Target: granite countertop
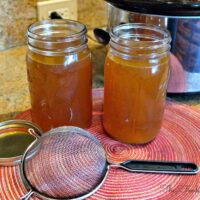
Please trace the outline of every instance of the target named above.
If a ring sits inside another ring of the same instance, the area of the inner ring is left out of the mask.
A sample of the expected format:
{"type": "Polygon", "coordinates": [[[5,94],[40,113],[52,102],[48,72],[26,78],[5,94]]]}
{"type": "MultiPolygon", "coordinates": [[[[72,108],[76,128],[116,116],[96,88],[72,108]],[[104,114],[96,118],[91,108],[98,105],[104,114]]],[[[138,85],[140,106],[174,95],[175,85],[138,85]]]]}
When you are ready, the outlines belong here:
{"type": "MultiPolygon", "coordinates": [[[[2,51],[0,53],[0,78],[1,82],[0,87],[0,109],[1,121],[11,118],[18,113],[26,110],[31,107],[28,86],[26,70],[26,64],[25,59],[27,48],[26,46],[22,46],[2,51]]],[[[89,39],[89,46],[92,52],[93,64],[93,87],[103,87],[103,68],[107,47],[99,44],[89,39]]],[[[185,103],[196,107],[200,107],[200,94],[181,94],[177,95],[167,95],[171,98],[177,101],[185,103]]]]}

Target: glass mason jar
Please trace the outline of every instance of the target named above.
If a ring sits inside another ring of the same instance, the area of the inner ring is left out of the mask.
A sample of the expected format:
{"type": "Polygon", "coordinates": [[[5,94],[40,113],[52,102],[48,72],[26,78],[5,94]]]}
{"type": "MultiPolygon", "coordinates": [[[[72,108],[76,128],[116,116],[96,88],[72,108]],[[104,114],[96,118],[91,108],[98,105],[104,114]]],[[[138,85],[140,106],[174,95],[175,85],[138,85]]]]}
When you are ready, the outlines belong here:
{"type": "Polygon", "coordinates": [[[88,127],[91,123],[92,109],[92,71],[91,56],[87,44],[86,32],[87,32],[86,26],[76,21],[68,20],[49,20],[38,22],[30,26],[28,30],[28,48],[27,59],[28,77],[32,108],[31,116],[33,121],[37,124],[45,131],[58,126],[69,125],[78,126],[84,128],[88,127]]]}
{"type": "Polygon", "coordinates": [[[141,144],[146,143],[154,139],[159,132],[161,127],[165,105],[167,83],[169,72],[169,54],[171,37],[168,31],[162,28],[153,25],[139,24],[123,24],[112,29],[111,34],[110,48],[105,61],[105,70],[104,75],[105,77],[104,90],[105,88],[103,125],[108,134],[115,139],[126,143],[135,144],[141,144]]]}

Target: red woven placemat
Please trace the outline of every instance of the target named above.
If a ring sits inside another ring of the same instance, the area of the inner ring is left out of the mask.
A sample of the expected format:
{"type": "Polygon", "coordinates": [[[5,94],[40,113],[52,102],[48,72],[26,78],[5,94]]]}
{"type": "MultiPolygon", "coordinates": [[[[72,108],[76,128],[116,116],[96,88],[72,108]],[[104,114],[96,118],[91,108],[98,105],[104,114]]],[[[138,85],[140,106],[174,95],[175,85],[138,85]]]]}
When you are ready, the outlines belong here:
{"type": "MultiPolygon", "coordinates": [[[[93,92],[94,107],[93,114],[93,124],[88,130],[96,136],[102,143],[107,153],[109,160],[116,162],[132,159],[163,160],[186,161],[191,161],[200,165],[200,110],[197,110],[185,105],[174,102],[168,102],[166,107],[163,125],[159,136],[151,143],[144,145],[133,145],[123,144],[107,136],[103,130],[101,120],[102,122],[102,111],[103,89],[95,89],[93,92]]],[[[108,178],[105,183],[99,191],[89,199],[97,200],[110,199],[117,200],[124,199],[151,200],[149,199],[184,200],[200,200],[200,174],[194,175],[169,175],[137,173],[132,173],[119,169],[111,169],[109,172],[108,178]]],[[[17,199],[27,192],[21,180],[19,172],[19,166],[13,167],[0,167],[0,200],[9,199],[7,200],[17,199]]],[[[17,116],[18,119],[22,119],[31,120],[30,111],[26,111],[17,116]]]]}

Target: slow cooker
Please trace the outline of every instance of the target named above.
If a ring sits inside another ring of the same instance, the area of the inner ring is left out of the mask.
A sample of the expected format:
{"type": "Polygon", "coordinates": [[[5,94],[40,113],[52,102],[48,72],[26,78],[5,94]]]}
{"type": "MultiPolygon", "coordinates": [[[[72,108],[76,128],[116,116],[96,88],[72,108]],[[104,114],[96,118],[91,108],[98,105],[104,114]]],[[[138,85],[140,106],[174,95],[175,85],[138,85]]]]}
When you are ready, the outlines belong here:
{"type": "Polygon", "coordinates": [[[184,0],[115,0],[106,0],[109,4],[109,8],[108,29],[120,24],[129,22],[136,23],[145,23],[152,24],[160,26],[167,28],[170,32],[172,37],[170,57],[170,75],[168,87],[168,93],[187,93],[200,92],[200,1],[184,0]]]}

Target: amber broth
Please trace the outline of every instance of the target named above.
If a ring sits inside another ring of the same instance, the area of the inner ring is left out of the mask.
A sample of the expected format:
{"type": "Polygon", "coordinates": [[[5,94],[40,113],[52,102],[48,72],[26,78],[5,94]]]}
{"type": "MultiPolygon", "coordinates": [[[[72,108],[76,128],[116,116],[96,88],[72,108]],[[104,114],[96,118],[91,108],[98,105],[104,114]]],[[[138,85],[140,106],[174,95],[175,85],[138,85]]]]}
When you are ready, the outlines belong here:
{"type": "Polygon", "coordinates": [[[61,126],[68,125],[78,126],[83,128],[87,127],[91,124],[92,102],[92,97],[91,93],[92,85],[92,71],[91,58],[87,52],[83,52],[78,54],[74,54],[63,56],[44,56],[29,52],[27,58],[28,76],[31,99],[32,107],[32,120],[37,124],[45,131],[55,127],[61,126]]]}
{"type": "Polygon", "coordinates": [[[148,142],[155,138],[161,128],[166,96],[166,86],[168,78],[168,56],[152,60],[138,59],[124,60],[116,56],[109,54],[107,57],[105,64],[105,86],[104,113],[103,124],[105,129],[109,135],[116,139],[126,143],[139,144],[148,142]]]}

